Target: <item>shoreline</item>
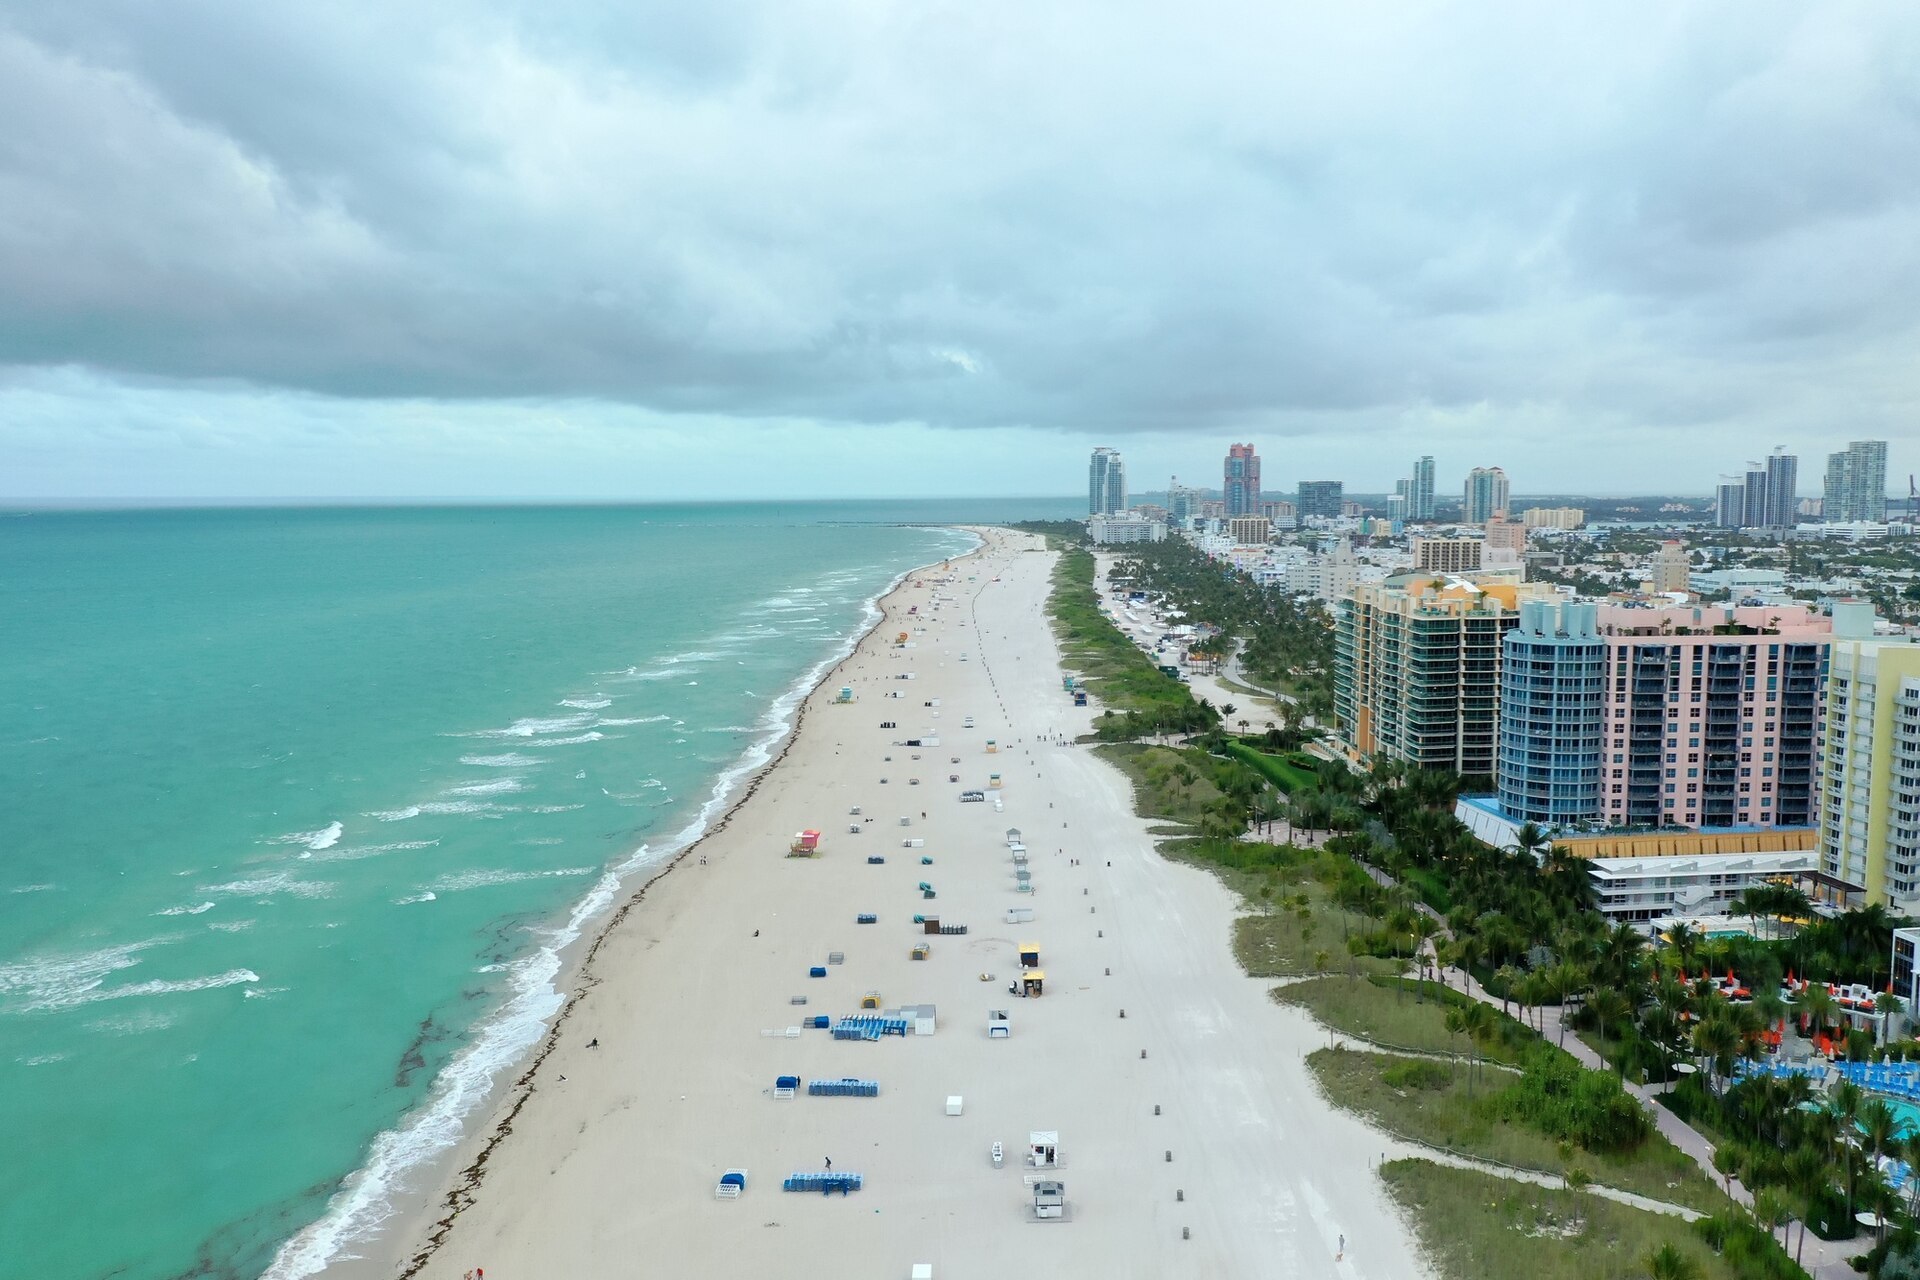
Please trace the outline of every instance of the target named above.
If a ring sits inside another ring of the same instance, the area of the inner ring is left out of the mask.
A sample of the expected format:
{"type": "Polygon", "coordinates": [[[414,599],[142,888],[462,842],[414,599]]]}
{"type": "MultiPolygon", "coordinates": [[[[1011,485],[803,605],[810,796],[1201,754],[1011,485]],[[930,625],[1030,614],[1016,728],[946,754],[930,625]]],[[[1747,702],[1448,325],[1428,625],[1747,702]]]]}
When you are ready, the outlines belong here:
{"type": "MultiPolygon", "coordinates": [[[[830,672],[855,691],[854,705],[798,718],[785,750],[699,848],[651,877],[603,929],[538,1057],[450,1165],[479,1179],[442,1178],[424,1213],[397,1220],[378,1256],[337,1271],[451,1280],[481,1265],[502,1275],[628,1276],[638,1264],[665,1274],[827,1276],[904,1273],[922,1261],[949,1275],[1028,1268],[1043,1274],[1214,1274],[1379,1280],[1424,1274],[1406,1224],[1374,1172],[1377,1134],[1326,1107],[1303,1062],[1322,1034],[1306,1015],[1280,1008],[1239,970],[1229,945],[1237,898],[1211,875],[1163,858],[1121,772],[1071,742],[1099,712],[1062,696],[1060,657],[1046,608],[1055,557],[1032,536],[996,530],[946,578],[907,579],[881,602],[906,644],[878,624],[830,672]],[[1070,1217],[1036,1230],[1022,1164],[1029,1133],[1054,1132],[1070,1217]],[[871,1043],[793,1027],[794,1022],[894,1004],[923,1011],[918,1033],[871,1043]],[[823,1159],[864,1179],[851,1198],[780,1194],[786,1171],[820,1170],[823,1159]],[[777,1077],[873,1080],[862,1100],[780,1096],[777,1077]],[[1046,949],[1045,993],[1021,1000],[1005,994],[1030,940],[1046,949]],[[713,1194],[726,1168],[751,1169],[750,1207],[713,1194]],[[824,828],[820,857],[786,857],[789,832],[824,828]],[[1030,833],[1031,883],[1002,838],[1009,823],[1030,833]],[[988,1035],[989,1005],[1008,1009],[1013,1036],[988,1035]],[[947,927],[930,937],[907,914],[937,912],[947,927]],[[966,788],[986,788],[993,804],[955,803],[966,788]]],[[[832,698],[825,678],[806,702],[832,698]]]]}
{"type": "MultiPolygon", "coordinates": [[[[304,1239],[325,1227],[340,1196],[351,1194],[372,1165],[380,1141],[404,1132],[436,1103],[438,1088],[370,1141],[367,1155],[331,1194],[320,1215],[278,1244],[262,1280],[298,1280],[320,1274],[349,1275],[379,1261],[379,1272],[411,1277],[426,1265],[484,1179],[487,1164],[531,1096],[538,1071],[559,1043],[559,1033],[582,997],[600,981],[589,970],[608,936],[651,891],[699,847],[724,831],[799,741],[811,701],[886,621],[885,602],[911,580],[944,563],[960,563],[977,555],[988,544],[980,526],[917,524],[900,527],[951,529],[973,536],[973,547],[903,570],[863,603],[861,619],[835,649],[773,700],[770,710],[790,700],[790,708],[770,730],[716,776],[712,791],[654,866],[621,867],[649,853],[644,843],[604,872],[623,879],[644,872],[638,885],[618,884],[614,901],[591,915],[581,933],[557,952],[558,969],[549,985],[561,1002],[539,1035],[513,1059],[494,1071],[482,1099],[456,1117],[462,1133],[427,1157],[394,1169],[373,1222],[355,1232],[349,1224],[320,1257],[299,1257],[304,1239]],[[432,1227],[422,1244],[395,1249],[403,1239],[419,1240],[421,1224],[432,1227]],[[743,770],[740,763],[763,750],[768,758],[743,770]]],[[[481,1027],[501,1013],[504,1005],[473,1025],[481,1027]]],[[[570,915],[592,897],[593,889],[568,911],[570,915]]]]}

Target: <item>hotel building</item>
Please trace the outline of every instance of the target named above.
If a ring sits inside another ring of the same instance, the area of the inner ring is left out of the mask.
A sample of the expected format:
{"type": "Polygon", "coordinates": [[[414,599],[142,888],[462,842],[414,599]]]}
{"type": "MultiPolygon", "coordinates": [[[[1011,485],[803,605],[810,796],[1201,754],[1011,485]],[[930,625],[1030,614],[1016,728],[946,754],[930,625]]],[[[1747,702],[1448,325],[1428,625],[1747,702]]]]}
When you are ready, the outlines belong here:
{"type": "Polygon", "coordinates": [[[1867,899],[1906,912],[1920,910],[1920,646],[1904,640],[1838,639],[1833,646],[1826,691],[1827,711],[1819,816],[1822,869],[1828,874],[1866,889],[1867,899]]]}

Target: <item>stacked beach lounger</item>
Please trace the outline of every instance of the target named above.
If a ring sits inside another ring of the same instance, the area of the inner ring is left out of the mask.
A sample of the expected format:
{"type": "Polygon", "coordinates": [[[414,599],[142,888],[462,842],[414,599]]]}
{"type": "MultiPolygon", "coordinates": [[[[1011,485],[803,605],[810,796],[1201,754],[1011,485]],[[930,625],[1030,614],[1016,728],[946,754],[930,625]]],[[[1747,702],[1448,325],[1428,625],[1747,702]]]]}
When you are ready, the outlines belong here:
{"type": "Polygon", "coordinates": [[[855,1173],[810,1172],[793,1174],[783,1180],[783,1190],[789,1192],[817,1192],[827,1195],[838,1192],[844,1195],[862,1188],[862,1175],[855,1173]]]}
{"type": "Polygon", "coordinates": [[[831,1032],[834,1039],[849,1040],[878,1040],[884,1035],[906,1036],[908,1032],[908,1019],[873,1016],[854,1016],[843,1018],[832,1026],[831,1032]]]}
{"type": "Polygon", "coordinates": [[[843,1078],[838,1080],[809,1080],[806,1087],[808,1096],[869,1097],[878,1097],[878,1084],[874,1081],[851,1078],[843,1078]]]}

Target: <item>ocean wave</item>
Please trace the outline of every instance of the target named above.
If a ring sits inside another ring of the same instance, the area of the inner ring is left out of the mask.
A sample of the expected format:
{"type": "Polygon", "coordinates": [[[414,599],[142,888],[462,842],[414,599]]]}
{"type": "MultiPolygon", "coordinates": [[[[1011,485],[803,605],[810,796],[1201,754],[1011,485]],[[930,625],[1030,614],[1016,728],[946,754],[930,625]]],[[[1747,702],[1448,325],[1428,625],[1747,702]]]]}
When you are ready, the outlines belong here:
{"type": "Polygon", "coordinates": [[[284,993],[290,989],[284,986],[272,987],[255,987],[248,988],[243,994],[245,999],[265,999],[284,993]]]}
{"type": "Polygon", "coordinates": [[[527,806],[525,812],[540,814],[548,814],[573,811],[585,808],[584,804],[578,803],[556,804],[527,806]]]}
{"type": "Polygon", "coordinates": [[[46,1012],[63,1010],[110,1000],[195,991],[259,980],[250,970],[237,969],[208,977],[179,980],[158,980],[112,987],[103,985],[109,976],[140,964],[143,951],[177,940],[179,935],[112,947],[77,955],[59,956],[0,966],[0,1001],[16,1012],[46,1012]]]}
{"type": "Polygon", "coordinates": [[[629,718],[602,718],[595,721],[594,727],[598,728],[607,727],[623,727],[662,722],[671,719],[670,715],[660,714],[652,716],[629,718]]]}
{"type": "Polygon", "coordinates": [[[432,883],[431,891],[452,892],[545,879],[574,877],[591,874],[595,868],[579,867],[532,871],[519,871],[501,870],[460,872],[432,883]]]}
{"type": "Polygon", "coordinates": [[[326,828],[314,831],[292,833],[275,838],[273,843],[302,845],[310,851],[318,851],[330,848],[339,841],[345,829],[340,821],[333,821],[326,828]]]}
{"type": "Polygon", "coordinates": [[[199,915],[214,908],[217,904],[210,900],[191,906],[179,906],[161,910],[152,914],[159,916],[172,916],[199,915]]]}
{"type": "Polygon", "coordinates": [[[581,728],[591,723],[596,717],[590,712],[583,711],[568,716],[548,717],[525,717],[517,720],[504,729],[483,730],[454,736],[493,738],[531,738],[541,734],[565,732],[581,728]]]}
{"type": "Polygon", "coordinates": [[[435,846],[441,843],[439,839],[393,842],[373,845],[336,848],[312,860],[319,862],[351,861],[374,857],[388,852],[421,849],[435,846]]]}
{"type": "Polygon", "coordinates": [[[708,733],[750,733],[755,731],[755,726],[730,725],[707,728],[701,732],[708,733]]]}
{"type": "Polygon", "coordinates": [[[124,1017],[96,1020],[87,1024],[86,1029],[97,1034],[120,1035],[131,1035],[166,1029],[178,1019],[175,1013],[149,1009],[135,1012],[124,1017]]]}
{"type": "Polygon", "coordinates": [[[460,796],[479,796],[511,793],[525,790],[524,782],[514,776],[464,784],[450,788],[446,794],[460,796]]]}
{"type": "Polygon", "coordinates": [[[242,932],[251,929],[257,921],[251,919],[235,921],[209,922],[207,927],[212,930],[230,933],[242,932]]]}
{"type": "Polygon", "coordinates": [[[608,736],[595,731],[590,731],[586,733],[565,737],[541,739],[531,744],[538,747],[545,747],[581,744],[603,740],[608,736]]]}
{"type": "Polygon", "coordinates": [[[66,1060],[69,1055],[63,1052],[56,1052],[47,1054],[17,1057],[13,1060],[18,1064],[29,1067],[47,1065],[66,1060]]]}
{"type": "MultiPolygon", "coordinates": [[[[349,1243],[375,1231],[392,1216],[391,1194],[408,1171],[456,1145],[465,1135],[466,1117],[486,1100],[499,1074],[522,1058],[538,1042],[565,1000],[558,986],[566,950],[617,900],[628,877],[679,852],[705,833],[732,802],[743,782],[767,763],[791,727],[794,711],[807,694],[882,617],[877,601],[907,577],[904,572],[865,601],[862,618],[840,644],[772,703],[762,721],[768,731],[743,751],[735,764],[717,777],[706,801],[681,831],[660,848],[644,844],[622,862],[603,872],[559,927],[543,935],[541,946],[510,965],[506,999],[498,1012],[475,1027],[466,1045],[441,1070],[426,1101],[395,1126],[376,1136],[361,1167],[348,1176],[321,1216],[283,1244],[261,1280],[300,1280],[321,1270],[349,1243]]],[[[629,667],[628,678],[648,678],[629,667]]]]}
{"type": "Polygon", "coordinates": [[[58,885],[51,883],[36,883],[12,887],[8,892],[16,894],[21,894],[54,891],[58,885]]]}
{"type": "Polygon", "coordinates": [[[505,754],[464,756],[460,758],[460,764],[477,767],[506,768],[526,767],[542,763],[540,758],[517,752],[509,752],[505,754]]]}
{"type": "Polygon", "coordinates": [[[377,812],[367,815],[383,822],[403,821],[425,815],[436,816],[452,816],[470,814],[490,814],[500,811],[502,807],[484,801],[464,800],[433,802],[411,805],[401,809],[377,812]]]}
{"type": "Polygon", "coordinates": [[[336,888],[332,883],[300,880],[287,871],[274,874],[237,880],[226,883],[200,886],[202,892],[238,897],[261,898],[283,894],[304,898],[322,898],[330,896],[336,888]]]}
{"type": "Polygon", "coordinates": [[[437,900],[435,893],[429,890],[403,897],[394,900],[396,905],[409,905],[437,900]]]}
{"type": "Polygon", "coordinates": [[[612,705],[612,698],[576,698],[561,700],[557,705],[584,710],[600,710],[612,705]]]}

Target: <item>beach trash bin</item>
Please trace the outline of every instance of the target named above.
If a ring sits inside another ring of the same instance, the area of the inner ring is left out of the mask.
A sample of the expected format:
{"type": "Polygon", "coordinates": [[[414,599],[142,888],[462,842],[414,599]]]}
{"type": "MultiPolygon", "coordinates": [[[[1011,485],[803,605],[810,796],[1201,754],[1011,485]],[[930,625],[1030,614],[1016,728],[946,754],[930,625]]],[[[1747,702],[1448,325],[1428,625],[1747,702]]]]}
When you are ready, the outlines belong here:
{"type": "Polygon", "coordinates": [[[963,1097],[959,1095],[949,1095],[946,1100],[946,1115],[951,1116],[960,1116],[963,1112],[963,1097]]]}

